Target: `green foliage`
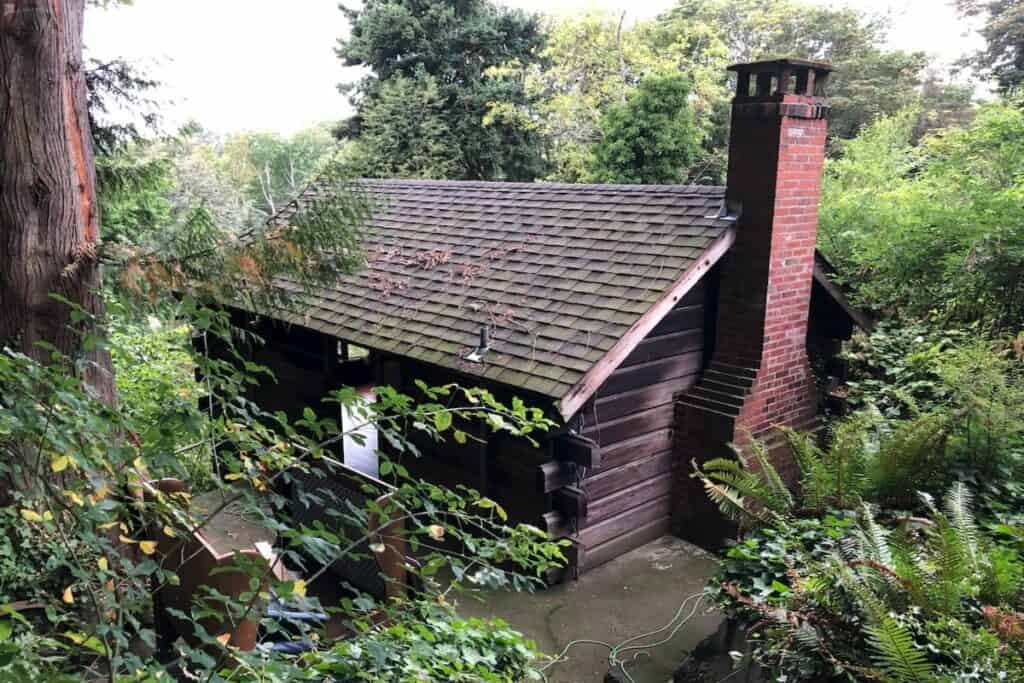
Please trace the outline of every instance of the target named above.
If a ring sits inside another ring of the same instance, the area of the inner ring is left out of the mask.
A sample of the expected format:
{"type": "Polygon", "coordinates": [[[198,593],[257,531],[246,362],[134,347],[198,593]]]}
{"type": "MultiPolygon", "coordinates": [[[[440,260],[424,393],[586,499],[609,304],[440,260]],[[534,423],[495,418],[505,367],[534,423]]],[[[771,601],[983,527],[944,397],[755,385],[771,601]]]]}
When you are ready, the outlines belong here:
{"type": "Polygon", "coordinates": [[[916,489],[938,493],[955,476],[978,487],[985,508],[1012,515],[1024,499],[1019,483],[1024,449],[1024,389],[1019,358],[999,342],[978,341],[975,329],[942,329],[926,323],[882,323],[869,335],[856,335],[844,356],[850,361],[849,401],[860,413],[877,406],[885,420],[882,442],[887,454],[875,460],[870,474],[872,497],[892,503],[909,500],[916,489]]]}
{"type": "Polygon", "coordinates": [[[849,7],[832,7],[788,0],[680,0],[664,19],[670,27],[707,26],[727,48],[727,59],[732,62],[744,62],[770,58],[793,57],[829,62],[836,68],[827,90],[835,112],[830,121],[830,135],[842,138],[851,137],[880,114],[891,114],[911,103],[926,61],[923,54],[884,50],[887,19],[870,16],[849,7]]]}
{"type": "Polygon", "coordinates": [[[1022,584],[1011,582],[1021,557],[979,533],[967,488],[960,483],[949,490],[941,511],[927,501],[928,517],[882,522],[867,508],[860,509],[855,523],[850,516],[819,519],[779,518],[730,549],[709,590],[718,603],[754,627],[755,656],[777,674],[804,680],[960,681],[976,670],[1006,670],[1010,681],[1022,678],[1019,647],[990,630],[975,606],[980,602],[1012,608],[1022,599],[1022,584]],[[993,590],[987,565],[1005,574],[1004,590],[993,590]],[[963,646],[948,649],[949,633],[963,633],[963,646]],[[981,643],[998,644],[995,649],[980,648],[981,643]]]}
{"type": "Polygon", "coordinates": [[[852,514],[837,512],[818,517],[792,517],[784,524],[763,526],[729,547],[725,552],[714,581],[708,588],[722,604],[744,612],[743,602],[734,603],[725,595],[719,593],[721,583],[735,587],[736,596],[770,604],[782,604],[792,592],[790,571],[808,560],[821,561],[840,548],[840,541],[850,535],[855,522],[852,514]]]}
{"type": "MultiPolygon", "coordinates": [[[[346,66],[364,66],[373,73],[359,81],[356,100],[357,120],[353,127],[357,133],[367,113],[376,110],[374,126],[381,127],[394,119],[384,114],[393,107],[397,91],[384,86],[398,76],[413,80],[399,86],[406,89],[416,85],[421,106],[440,113],[430,126],[432,135],[441,135],[440,122],[452,133],[449,143],[453,153],[444,155],[440,166],[433,162],[432,172],[449,171],[454,178],[530,180],[543,172],[542,150],[535,132],[516,117],[493,116],[492,103],[504,102],[518,108],[529,103],[521,79],[489,71],[515,59],[524,64],[532,62],[544,43],[537,18],[484,0],[412,2],[408,0],[372,0],[355,9],[343,9],[351,27],[349,36],[341,42],[337,53],[346,66]],[[450,159],[456,160],[457,166],[449,167],[450,159]],[[377,103],[387,97],[390,104],[377,103]]],[[[402,145],[379,149],[368,144],[364,154],[380,161],[383,169],[400,168],[407,162],[402,145]]],[[[395,134],[401,139],[410,119],[401,117],[395,134]]],[[[383,132],[372,139],[378,142],[389,139],[383,132]]]]}
{"type": "Polygon", "coordinates": [[[98,197],[102,214],[102,235],[105,242],[133,242],[146,233],[170,223],[172,204],[169,198],[174,188],[172,162],[158,152],[154,145],[147,143],[138,143],[134,145],[126,145],[107,155],[98,155],[96,162],[98,197]]]}
{"type": "Polygon", "coordinates": [[[938,412],[925,414],[906,420],[894,421],[883,435],[876,454],[867,464],[866,493],[870,499],[897,507],[908,508],[914,506],[917,490],[936,491],[948,482],[950,460],[947,453],[948,421],[946,414],[938,412]]]}
{"type": "Polygon", "coordinates": [[[701,480],[708,495],[719,507],[723,514],[744,526],[757,526],[789,514],[794,506],[794,499],[769,459],[764,443],[754,440],[747,451],[731,445],[738,459],[718,458],[708,460],[699,467],[693,462],[694,472],[693,476],[701,480]]]}
{"type": "Polygon", "coordinates": [[[688,177],[691,166],[697,158],[700,142],[689,101],[691,86],[687,77],[677,74],[663,76],[647,75],[623,104],[613,104],[606,109],[600,121],[601,138],[595,147],[587,176],[595,182],[665,184],[678,183],[688,177]]]}
{"type": "Polygon", "coordinates": [[[421,681],[442,681],[476,683],[517,683],[540,678],[529,665],[540,656],[531,641],[524,641],[521,636],[499,620],[459,619],[451,609],[437,609],[412,623],[390,626],[364,639],[340,643],[313,666],[316,670],[331,674],[346,681],[393,681],[397,683],[415,683],[421,681]]]}
{"type": "Polygon", "coordinates": [[[928,135],[916,149],[912,144],[914,114],[907,112],[877,121],[858,138],[842,145],[842,158],[827,164],[821,224],[822,247],[855,288],[860,304],[907,317],[923,317],[933,313],[955,321],[979,321],[987,327],[1015,331],[1024,319],[1020,286],[1024,259],[1022,230],[1024,226],[1024,111],[1005,104],[991,104],[980,108],[974,121],[966,127],[928,135]]]}
{"type": "MultiPolygon", "coordinates": [[[[724,76],[728,64],[777,57],[799,57],[830,62],[837,66],[827,91],[834,107],[829,130],[833,138],[851,138],[877,118],[913,105],[922,109],[914,124],[915,139],[929,129],[968,120],[973,107],[969,90],[946,82],[934,68],[926,73],[925,55],[884,49],[888,19],[847,8],[826,7],[792,0],[680,0],[671,10],[653,20],[638,21],[596,11],[550,21],[547,44],[537,61],[515,57],[491,72],[502,77],[524,79],[528,100],[493,100],[490,110],[538,131],[547,140],[552,180],[576,182],[590,178],[622,178],[634,183],[621,167],[640,164],[633,151],[617,150],[613,174],[588,160],[602,153],[602,120],[625,108],[645,79],[680,73],[690,81],[686,107],[696,115],[691,136],[698,146],[687,151],[688,161],[660,173],[632,174],[661,181],[723,182],[732,90],[724,76]]],[[[673,120],[660,121],[671,129],[673,120]]]]}
{"type": "Polygon", "coordinates": [[[80,552],[83,544],[76,542],[70,548],[51,535],[39,533],[39,529],[26,523],[13,507],[0,508],[0,601],[5,604],[19,600],[48,600],[54,595],[59,595],[66,583],[62,583],[62,578],[66,576],[66,572],[61,571],[60,563],[67,558],[69,552],[80,552]]]}
{"type": "Polygon", "coordinates": [[[1006,647],[995,633],[984,629],[974,628],[958,619],[942,619],[927,622],[927,638],[933,651],[940,654],[943,661],[936,667],[936,675],[940,681],[1005,681],[1009,683],[1019,683],[1024,680],[1024,662],[1019,651],[1006,647]]]}
{"type": "MultiPolygon", "coordinates": [[[[1021,628],[1024,599],[1024,507],[1020,489],[1022,406],[1019,351],[978,339],[977,330],[937,329],[932,322],[885,324],[851,344],[851,402],[860,408],[832,427],[827,448],[807,435],[785,430],[801,472],[800,493],[786,514],[751,517],[761,525],[730,549],[708,589],[719,604],[754,628],[755,657],[778,675],[801,680],[880,680],[905,681],[1024,680],[1021,628]],[[931,496],[945,491],[941,507],[931,496]]],[[[733,463],[729,482],[715,482],[727,490],[712,498],[738,498],[736,482],[756,476],[749,466],[733,463]]],[[[755,494],[741,498],[744,510],[764,510],[755,494]]],[[[701,474],[707,481],[726,468],[717,465],[701,474]]]]}
{"type": "Polygon", "coordinates": [[[1024,5],[1018,0],[956,0],[957,9],[967,17],[984,17],[981,32],[986,41],[986,48],[963,61],[973,66],[984,76],[994,78],[1000,90],[1005,93],[1017,92],[1024,83],[1024,5]]]}
{"type": "Polygon", "coordinates": [[[691,80],[688,107],[693,109],[696,128],[694,135],[708,147],[701,151],[700,172],[691,176],[694,182],[716,181],[721,178],[724,138],[716,134],[723,129],[723,111],[727,114],[728,91],[723,77],[728,55],[712,26],[693,24],[671,24],[656,20],[635,21],[591,9],[575,15],[550,19],[547,29],[547,43],[536,62],[510,62],[494,71],[524,79],[531,106],[517,107],[508,102],[494,102],[493,109],[532,123],[545,138],[552,167],[549,180],[576,182],[585,180],[593,147],[601,140],[600,124],[610,107],[624,105],[645,77],[683,73],[691,80]]]}
{"type": "Polygon", "coordinates": [[[315,284],[335,283],[340,276],[363,267],[362,232],[374,203],[361,186],[348,178],[350,167],[338,160],[327,165],[318,179],[316,192],[298,199],[273,221],[231,222],[229,216],[219,215],[202,200],[194,205],[183,205],[175,222],[160,231],[143,235],[133,244],[112,249],[119,271],[119,285],[123,290],[158,301],[168,289],[185,291],[202,300],[247,300],[252,307],[272,305],[288,309],[295,297],[274,285],[276,278],[287,277],[303,290],[315,284]]]}
{"type": "MultiPolygon", "coordinates": [[[[346,644],[333,643],[320,631],[313,651],[298,657],[234,651],[204,627],[196,630],[202,649],[179,642],[172,651],[173,664],[218,680],[321,680],[325,672],[378,671],[385,679],[416,680],[421,671],[449,680],[519,680],[533,655],[533,647],[503,625],[459,620],[437,607],[461,583],[520,589],[536,586],[540,575],[563,562],[562,549],[537,528],[510,524],[500,505],[469,489],[451,490],[410,479],[401,457],[415,457],[414,441],[453,438],[455,419],[524,439],[551,426],[540,412],[517,401],[506,407],[485,390],[421,385],[422,401],[385,388],[378,389],[378,402],[366,407],[350,387],[333,393],[323,407],[307,408],[296,422],[261,410],[241,396],[257,368],[199,354],[188,359],[178,323],[146,333],[120,325],[116,355],[122,367],[172,350],[165,359],[149,358],[150,369],[126,372],[121,406],[102,404],[68,368],[72,360],[55,356],[47,367],[11,351],[0,356],[0,449],[0,473],[17,484],[5,518],[15,566],[0,565],[8,599],[42,598],[43,611],[36,620],[16,619],[11,625],[16,639],[30,639],[28,653],[59,639],[61,655],[20,663],[38,668],[43,679],[91,671],[108,671],[112,680],[135,680],[165,670],[138,643],[154,644],[151,595],[182,581],[155,554],[154,532],[184,539],[209,518],[186,497],[163,495],[150,488],[144,500],[136,495],[152,476],[181,470],[182,453],[194,450],[217,462],[223,478],[208,481],[237,513],[278,536],[277,559],[306,570],[303,583],[268,572],[267,566],[238,558],[236,570],[249,576],[252,589],[237,597],[196,595],[194,604],[179,616],[197,624],[204,615],[224,613],[256,617],[267,633],[281,637],[281,625],[257,608],[262,584],[293,609],[326,610],[343,616],[356,631],[346,644]],[[318,414],[337,415],[338,404],[374,423],[397,459],[383,459],[380,473],[395,487],[386,500],[381,489],[365,485],[366,505],[331,497],[318,499],[330,523],[304,524],[293,518],[286,483],[331,466],[331,446],[346,437],[335,422],[318,414]],[[384,551],[389,535],[376,542],[368,531],[370,518],[402,520],[422,589],[402,600],[376,602],[367,594],[323,604],[307,590],[334,560],[384,551]],[[190,390],[184,375],[193,364],[202,370],[217,410],[204,416],[194,400],[175,401],[167,395],[175,376],[190,390]],[[167,435],[161,422],[178,411],[187,413],[167,435]],[[18,584],[14,579],[22,562],[34,562],[18,584]],[[443,568],[454,578],[443,584],[438,577],[443,568]],[[188,445],[170,451],[172,442],[188,445]]],[[[223,315],[194,306],[187,295],[177,308],[201,334],[216,335],[230,349],[231,332],[223,315]]]]}
{"type": "Polygon", "coordinates": [[[228,136],[220,147],[215,163],[234,187],[241,189],[247,198],[266,216],[271,216],[298,196],[306,187],[328,164],[340,148],[326,124],[305,129],[287,137],[272,132],[238,133],[228,136]]]}
{"type": "Polygon", "coordinates": [[[361,131],[353,162],[360,174],[369,177],[430,178],[442,178],[458,177],[461,166],[458,147],[446,120],[445,102],[441,96],[436,78],[428,74],[421,67],[411,78],[399,73],[381,83],[375,97],[367,101],[361,113],[361,131]]]}
{"type": "Polygon", "coordinates": [[[820,513],[828,507],[850,509],[858,504],[867,486],[870,451],[873,447],[876,418],[872,412],[865,411],[835,425],[828,448],[824,449],[816,444],[813,436],[787,428],[782,428],[801,472],[800,483],[803,503],[810,509],[820,513]]]}
{"type": "Polygon", "coordinates": [[[867,500],[908,508],[914,507],[918,490],[939,490],[949,482],[952,459],[947,451],[948,417],[942,412],[924,414],[907,420],[884,421],[871,409],[849,417],[836,425],[828,448],[823,449],[809,435],[782,428],[800,471],[801,499],[794,499],[780,478],[763,442],[754,439],[746,451],[736,450],[737,459],[712,459],[695,468],[694,476],[703,482],[706,492],[726,516],[746,527],[756,527],[800,511],[819,513],[828,508],[854,509],[867,500]]]}
{"type": "Polygon", "coordinates": [[[857,332],[843,350],[843,359],[849,363],[849,380],[847,384],[847,400],[852,409],[859,410],[871,405],[877,408],[885,418],[906,418],[921,412],[928,412],[946,404],[950,397],[950,387],[942,380],[941,371],[943,360],[951,351],[970,342],[973,335],[972,330],[939,327],[921,322],[883,320],[869,333],[857,332]]]}
{"type": "Polygon", "coordinates": [[[194,447],[193,441],[207,430],[207,418],[194,408],[206,392],[197,381],[191,348],[190,330],[187,324],[172,320],[166,323],[158,316],[149,314],[144,321],[132,314],[131,308],[119,306],[112,300],[109,344],[114,365],[119,399],[132,423],[146,429],[135,435],[147,448],[181,455],[168,463],[170,469],[153,473],[160,476],[177,477],[189,482],[193,490],[203,491],[211,485],[211,461],[204,449],[194,447]]]}
{"type": "MultiPolygon", "coordinates": [[[[94,151],[99,158],[115,154],[124,147],[141,142],[144,129],[155,131],[160,121],[156,104],[148,97],[161,85],[136,66],[120,59],[103,62],[89,58],[85,69],[86,103],[94,151]],[[133,112],[134,116],[126,119],[117,115],[127,111],[133,112]]],[[[119,0],[104,0],[104,4],[119,0]]]]}

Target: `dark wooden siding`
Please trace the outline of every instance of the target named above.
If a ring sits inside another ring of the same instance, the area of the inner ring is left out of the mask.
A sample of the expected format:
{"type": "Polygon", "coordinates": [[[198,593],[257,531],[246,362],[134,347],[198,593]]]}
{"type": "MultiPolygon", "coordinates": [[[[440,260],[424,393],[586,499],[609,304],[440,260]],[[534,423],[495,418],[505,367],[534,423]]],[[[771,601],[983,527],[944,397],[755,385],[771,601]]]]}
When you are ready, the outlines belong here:
{"type": "Polygon", "coordinates": [[[601,468],[585,477],[582,486],[588,497],[588,516],[579,531],[578,540],[582,550],[582,571],[586,571],[668,532],[670,524],[673,470],[676,465],[672,450],[673,398],[694,384],[704,364],[706,282],[699,283],[644,340],[606,381],[572,422],[586,436],[598,442],[601,448],[601,468]]]}
{"type": "MultiPolygon", "coordinates": [[[[449,439],[440,444],[414,436],[420,458],[401,457],[412,473],[437,483],[470,486],[500,501],[513,519],[547,528],[556,536],[573,536],[573,574],[581,573],[668,532],[672,497],[674,398],[693,384],[705,363],[709,312],[704,308],[711,276],[704,279],[652,330],[569,423],[570,427],[600,445],[601,467],[581,474],[556,458],[558,437],[553,441],[540,436],[536,447],[522,439],[490,438],[486,446],[471,440],[462,446],[449,439]],[[571,506],[578,482],[585,500],[585,518],[574,518],[565,505],[571,506]]],[[[269,341],[266,347],[254,350],[255,359],[272,368],[278,382],[264,382],[256,391],[258,403],[295,414],[301,405],[314,405],[326,391],[353,381],[348,366],[335,357],[337,340],[294,326],[264,325],[258,331],[269,341]]],[[[436,385],[448,383],[479,384],[479,380],[396,355],[372,353],[360,374],[359,383],[390,384],[416,397],[415,378],[436,385]]],[[[493,384],[487,387],[503,402],[518,394],[527,404],[554,410],[549,400],[493,384]]]]}

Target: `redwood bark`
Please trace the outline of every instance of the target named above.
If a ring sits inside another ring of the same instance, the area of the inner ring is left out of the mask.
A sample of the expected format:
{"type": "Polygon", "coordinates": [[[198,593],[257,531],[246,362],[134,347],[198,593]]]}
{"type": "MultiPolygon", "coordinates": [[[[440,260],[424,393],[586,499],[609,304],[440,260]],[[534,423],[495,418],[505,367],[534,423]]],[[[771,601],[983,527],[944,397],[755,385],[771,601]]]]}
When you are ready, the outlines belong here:
{"type": "Polygon", "coordinates": [[[93,153],[87,114],[82,45],[85,0],[0,0],[0,346],[10,346],[46,363],[50,354],[38,345],[47,342],[75,361],[85,360],[85,380],[105,400],[112,403],[116,397],[109,354],[101,352],[82,353],[82,335],[97,332],[90,323],[72,323],[72,307],[55,299],[54,294],[82,308],[97,320],[102,319],[101,276],[98,254],[100,240],[93,153]]]}

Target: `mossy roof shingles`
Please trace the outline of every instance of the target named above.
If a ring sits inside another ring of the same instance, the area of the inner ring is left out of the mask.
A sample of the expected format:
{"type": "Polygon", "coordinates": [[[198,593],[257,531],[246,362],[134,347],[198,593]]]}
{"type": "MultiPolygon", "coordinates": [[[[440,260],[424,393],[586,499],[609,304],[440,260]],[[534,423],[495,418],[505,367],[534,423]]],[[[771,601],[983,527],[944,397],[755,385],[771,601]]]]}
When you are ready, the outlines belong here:
{"type": "MultiPolygon", "coordinates": [[[[364,241],[367,263],[363,271],[305,295],[300,317],[288,316],[292,321],[363,346],[405,356],[561,399],[728,227],[718,216],[724,188],[699,186],[591,185],[450,181],[370,180],[362,182],[378,205],[364,241]],[[477,346],[481,326],[490,330],[490,347],[482,363],[468,363],[463,357],[477,346]]],[[[277,220],[287,220],[288,209],[277,220]]]]}

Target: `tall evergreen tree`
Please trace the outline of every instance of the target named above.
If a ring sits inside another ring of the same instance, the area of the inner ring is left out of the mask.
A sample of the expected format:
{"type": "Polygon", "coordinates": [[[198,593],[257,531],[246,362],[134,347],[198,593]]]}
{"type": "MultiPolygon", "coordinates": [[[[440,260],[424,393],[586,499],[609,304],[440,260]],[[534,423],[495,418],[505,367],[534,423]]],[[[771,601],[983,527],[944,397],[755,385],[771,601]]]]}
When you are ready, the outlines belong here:
{"type": "Polygon", "coordinates": [[[82,335],[91,332],[89,323],[80,321],[76,308],[96,316],[102,315],[99,221],[93,146],[87,107],[86,71],[83,67],[82,43],[85,0],[28,1],[5,5],[0,22],[0,218],[0,347],[9,347],[46,362],[54,350],[83,361],[82,367],[92,389],[113,403],[116,394],[109,354],[98,348],[82,349],[82,335]]]}
{"type": "Polygon", "coordinates": [[[373,177],[449,178],[460,174],[460,151],[445,118],[445,103],[440,94],[437,79],[420,69],[413,78],[399,74],[381,83],[377,96],[368,102],[363,111],[361,135],[355,156],[357,167],[362,175],[373,177]]]}
{"type": "Polygon", "coordinates": [[[655,75],[644,78],[625,103],[610,106],[602,118],[600,126],[602,136],[594,151],[590,175],[596,182],[672,184],[684,181],[699,151],[699,136],[689,102],[691,86],[687,78],[679,74],[662,76],[655,75]]]}
{"type": "MultiPolygon", "coordinates": [[[[457,150],[456,163],[447,175],[459,178],[529,180],[539,175],[544,165],[539,135],[520,121],[487,115],[491,101],[526,102],[523,84],[515,78],[494,73],[494,68],[511,61],[532,62],[544,41],[537,17],[495,5],[489,0],[367,0],[357,9],[342,8],[351,26],[350,36],[339,44],[338,55],[346,66],[366,66],[373,72],[356,84],[352,97],[357,110],[356,131],[363,125],[367,112],[380,109],[380,99],[394,94],[384,89],[384,84],[399,75],[424,85],[422,73],[435,80],[441,104],[439,115],[452,134],[452,143],[457,150]]],[[[383,168],[400,168],[409,163],[400,145],[368,151],[373,155],[398,154],[395,158],[381,158],[383,168]]],[[[418,169],[428,165],[448,167],[449,151],[436,148],[434,161],[416,161],[418,169]]]]}
{"type": "Polygon", "coordinates": [[[971,17],[985,17],[981,32],[986,41],[986,48],[967,59],[967,63],[973,65],[985,76],[994,78],[1002,93],[1011,93],[1024,87],[1024,0],[957,0],[956,4],[961,14],[971,17]]]}

